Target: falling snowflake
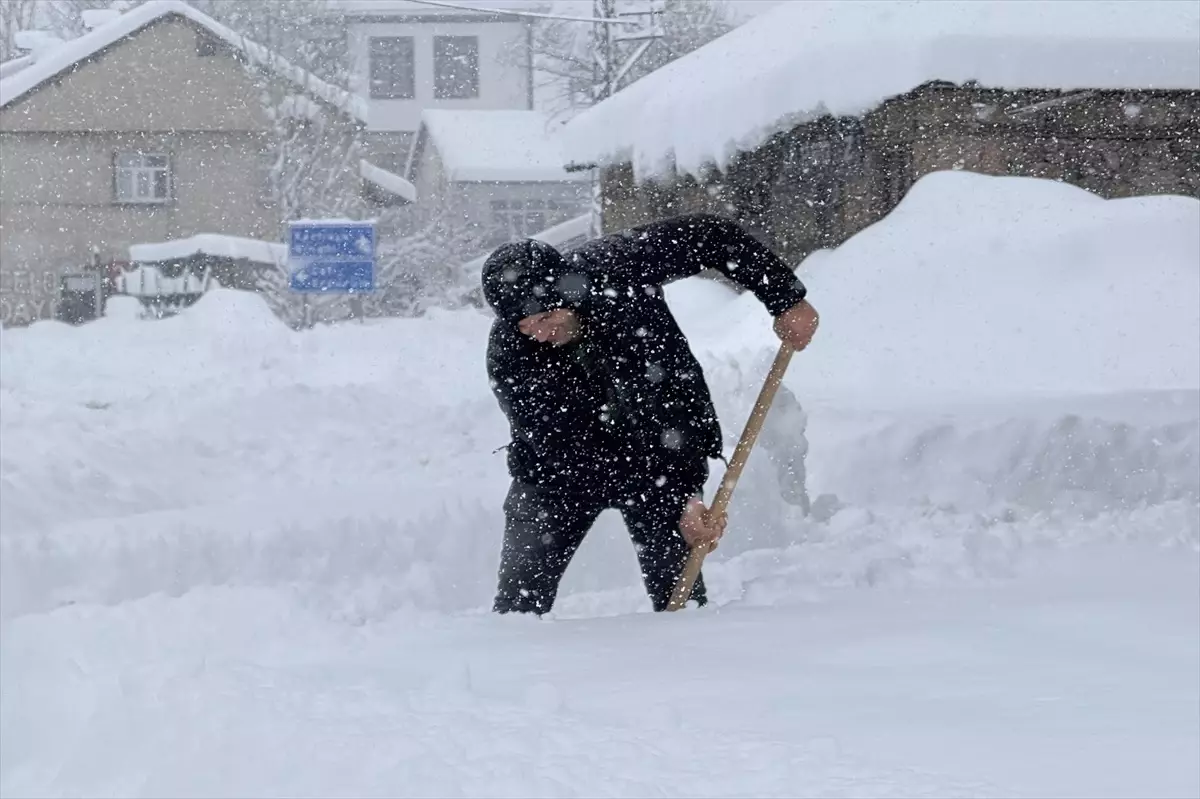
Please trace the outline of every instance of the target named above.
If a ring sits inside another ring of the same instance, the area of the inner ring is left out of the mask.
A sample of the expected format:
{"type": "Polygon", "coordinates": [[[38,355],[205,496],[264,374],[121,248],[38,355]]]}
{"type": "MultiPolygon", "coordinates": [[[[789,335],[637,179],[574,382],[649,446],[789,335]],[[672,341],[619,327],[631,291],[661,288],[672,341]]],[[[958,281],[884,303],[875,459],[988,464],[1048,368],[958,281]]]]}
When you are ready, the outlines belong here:
{"type": "Polygon", "coordinates": [[[557,285],[557,289],[560,294],[569,300],[576,301],[583,298],[588,292],[589,286],[587,276],[575,273],[571,273],[562,276],[558,281],[557,285]]]}

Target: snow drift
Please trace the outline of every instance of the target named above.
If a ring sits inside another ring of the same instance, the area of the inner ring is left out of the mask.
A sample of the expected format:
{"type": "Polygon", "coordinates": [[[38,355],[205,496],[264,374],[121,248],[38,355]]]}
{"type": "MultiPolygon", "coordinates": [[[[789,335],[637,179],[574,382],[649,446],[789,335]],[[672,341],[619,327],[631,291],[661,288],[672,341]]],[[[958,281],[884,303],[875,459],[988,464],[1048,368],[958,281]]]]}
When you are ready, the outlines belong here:
{"type": "MultiPolygon", "coordinates": [[[[709,561],[719,603],[744,597],[750,582],[804,562],[797,584],[807,586],[1008,573],[1026,545],[1119,539],[1196,546],[1200,476],[1200,202],[1175,196],[1106,202],[1071,187],[1023,179],[942,173],[923,179],[894,213],[833,252],[816,253],[801,268],[824,322],[812,349],[798,356],[733,503],[730,536],[709,561]]],[[[0,555],[0,596],[6,618],[71,602],[116,602],[162,591],[177,596],[199,585],[297,585],[307,596],[361,620],[406,606],[439,612],[486,607],[492,590],[507,476],[497,448],[508,440],[507,427],[488,391],[482,360],[489,317],[470,309],[420,318],[290,331],[256,297],[220,289],[176,317],[150,323],[120,315],[77,330],[51,321],[3,333],[0,381],[0,555]]],[[[668,295],[707,370],[731,452],[777,345],[756,302],[702,279],[668,286],[668,295]]],[[[564,612],[601,613],[644,609],[632,553],[616,516],[606,514],[564,584],[564,612]]]]}
{"type": "MultiPolygon", "coordinates": [[[[798,355],[734,500],[729,536],[705,566],[714,606],[699,613],[651,616],[618,515],[606,514],[569,569],[554,620],[487,615],[503,521],[505,423],[488,391],[483,361],[489,318],[473,310],[292,332],[254,296],[218,290],[171,319],[142,321],[126,307],[81,329],[44,321],[0,337],[0,795],[711,796],[1196,796],[1197,789],[1200,549],[1197,202],[1170,197],[1105,203],[1071,189],[1028,181],[944,174],[923,180],[890,218],[802,266],[825,324],[811,351],[798,355]]],[[[706,368],[731,450],[776,347],[764,311],[713,282],[690,279],[667,291],[706,368]]]]}

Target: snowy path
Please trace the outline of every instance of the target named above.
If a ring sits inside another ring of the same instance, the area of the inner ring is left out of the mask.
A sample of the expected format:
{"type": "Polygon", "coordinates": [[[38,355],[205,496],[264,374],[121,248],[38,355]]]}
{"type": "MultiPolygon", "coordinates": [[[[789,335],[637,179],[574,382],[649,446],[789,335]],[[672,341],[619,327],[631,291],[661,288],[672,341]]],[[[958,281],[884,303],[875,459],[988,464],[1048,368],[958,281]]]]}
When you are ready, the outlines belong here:
{"type": "MultiPolygon", "coordinates": [[[[729,537],[705,564],[713,606],[686,614],[650,615],[620,517],[603,515],[569,569],[554,619],[500,619],[488,614],[499,544],[507,430],[487,390],[482,361],[489,319],[472,311],[291,333],[252,295],[217,291],[177,318],[149,323],[115,315],[78,330],[47,323],[0,338],[0,796],[799,796],[1200,797],[1200,278],[1200,204],[1160,200],[1104,202],[1058,185],[957,175],[926,181],[885,221],[804,263],[824,319],[821,343],[796,361],[733,499],[729,537]],[[795,501],[801,488],[838,497],[807,517],[795,501]],[[790,470],[807,446],[807,481],[790,470]]],[[[731,450],[777,346],[757,306],[713,284],[692,280],[668,290],[708,375],[731,450]]]]}
{"type": "Polygon", "coordinates": [[[202,589],[178,599],[150,598],[114,607],[76,607],[14,620],[3,628],[3,795],[249,796],[1195,796],[1200,786],[1194,759],[1200,740],[1198,567],[1195,559],[1116,550],[1054,560],[1017,581],[936,590],[851,592],[766,608],[733,606],[687,617],[634,616],[552,621],[404,616],[360,628],[332,622],[278,590],[202,589]]]}
{"type": "Polygon", "coordinates": [[[1196,796],[1200,791],[1200,634],[1195,393],[1086,411],[1081,420],[1050,409],[959,414],[812,409],[814,478],[854,502],[828,520],[787,527],[769,457],[756,456],[740,499],[735,538],[715,554],[707,569],[717,608],[667,618],[647,615],[628,540],[611,514],[589,537],[568,574],[558,619],[540,623],[480,615],[493,587],[503,468],[487,445],[504,432],[483,398],[422,404],[396,414],[393,395],[379,387],[283,386],[232,397],[205,395],[189,403],[129,398],[107,409],[28,401],[4,416],[4,531],[0,538],[0,796],[1196,796]],[[48,430],[58,431],[57,458],[39,458],[48,430]],[[1069,498],[1063,509],[1037,508],[1045,496],[1069,498]]]}

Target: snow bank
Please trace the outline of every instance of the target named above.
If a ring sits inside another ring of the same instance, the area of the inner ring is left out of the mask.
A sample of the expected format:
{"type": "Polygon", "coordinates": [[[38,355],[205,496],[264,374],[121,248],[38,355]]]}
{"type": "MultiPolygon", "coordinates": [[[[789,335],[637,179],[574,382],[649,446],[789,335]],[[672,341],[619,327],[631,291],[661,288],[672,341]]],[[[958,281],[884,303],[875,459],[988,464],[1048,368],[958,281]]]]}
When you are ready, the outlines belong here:
{"type": "MultiPolygon", "coordinates": [[[[1067,184],[1025,178],[993,177],[964,172],[941,172],[920,179],[893,213],[832,251],[815,252],[798,269],[822,318],[821,332],[788,374],[790,383],[804,399],[825,398],[871,407],[1154,390],[1200,389],[1200,201],[1173,195],[1107,201],[1067,184]]],[[[702,326],[695,338],[712,351],[760,353],[776,347],[754,297],[743,295],[732,326],[702,326]]]]}
{"type": "MultiPolygon", "coordinates": [[[[1118,540],[1153,546],[1200,547],[1200,396],[1197,276],[1200,229],[1196,201],[1166,198],[1104,202],[1055,183],[949,174],[923,179],[895,213],[838,249],[807,261],[803,272],[825,321],[813,349],[797,356],[731,508],[731,534],[709,561],[715,599],[721,604],[763,594],[754,587],[779,578],[801,593],[831,585],[887,585],[924,580],[1005,576],[1042,547],[1118,540]]],[[[340,618],[377,619],[404,607],[444,613],[485,608],[492,592],[502,519],[508,429],[488,390],[483,362],[489,316],[471,310],[294,332],[253,295],[218,289],[168,320],[107,318],[79,329],[49,321],[5,332],[0,342],[0,603],[5,618],[75,602],[119,602],[159,592],[177,596],[202,585],[295,586],[301,596],[340,618]]],[[[706,369],[731,453],[776,348],[763,309],[713,282],[691,279],[666,290],[706,369]]],[[[564,585],[563,614],[646,610],[631,547],[615,513],[607,513],[580,551],[564,585]]],[[[710,496],[722,468],[714,464],[710,496]]]]}
{"type": "Polygon", "coordinates": [[[655,174],[671,167],[696,175],[708,164],[726,165],[737,152],[754,149],[773,135],[824,114],[858,116],[886,100],[934,79],[960,84],[973,80],[985,87],[1067,89],[1200,89],[1200,8],[1195,3],[1145,0],[1136,3],[1095,0],[1086,4],[1056,0],[1014,3],[1007,0],[912,0],[882,8],[869,0],[809,0],[779,4],[724,36],[662,68],[574,118],[564,131],[567,161],[582,164],[632,161],[637,175],[655,174]]]}

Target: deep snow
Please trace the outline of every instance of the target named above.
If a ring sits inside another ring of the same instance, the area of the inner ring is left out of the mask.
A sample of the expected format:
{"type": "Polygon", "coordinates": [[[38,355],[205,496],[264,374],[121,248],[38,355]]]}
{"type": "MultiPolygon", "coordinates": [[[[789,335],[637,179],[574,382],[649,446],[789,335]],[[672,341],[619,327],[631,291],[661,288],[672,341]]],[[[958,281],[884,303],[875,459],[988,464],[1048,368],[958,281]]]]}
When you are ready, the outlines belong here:
{"type": "MultiPolygon", "coordinates": [[[[669,616],[650,615],[618,517],[606,515],[576,557],[552,620],[498,619],[486,614],[498,555],[507,429],[487,389],[482,359],[489,318],[475,310],[291,332],[253,296],[217,290],[174,319],[142,322],[116,302],[105,319],[78,330],[50,321],[0,336],[0,795],[753,796],[782,795],[1196,796],[1200,789],[1200,202],[1176,197],[1106,202],[1055,183],[954,174],[926,177],[888,219],[800,268],[824,321],[813,348],[798,356],[733,503],[729,537],[707,562],[713,607],[669,616]],[[794,479],[806,445],[807,485],[794,479]]],[[[667,289],[713,385],[730,452],[775,349],[765,312],[716,284],[694,278],[667,289]]]]}

